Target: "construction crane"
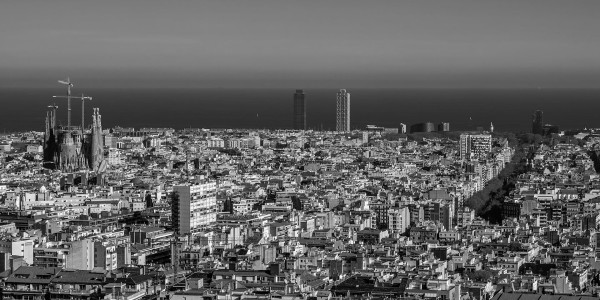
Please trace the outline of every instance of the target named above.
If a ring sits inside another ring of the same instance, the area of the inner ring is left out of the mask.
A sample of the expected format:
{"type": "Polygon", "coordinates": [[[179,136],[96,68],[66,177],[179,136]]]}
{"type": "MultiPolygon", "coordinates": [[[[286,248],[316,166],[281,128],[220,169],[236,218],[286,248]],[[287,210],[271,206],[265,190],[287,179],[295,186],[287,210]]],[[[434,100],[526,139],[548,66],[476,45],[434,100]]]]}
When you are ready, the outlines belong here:
{"type": "MultiPolygon", "coordinates": [[[[53,96],[53,98],[67,98],[68,104],[69,106],[70,104],[70,99],[81,99],[82,103],[82,113],[81,118],[82,116],[81,122],[81,126],[82,134],[83,136],[84,126],[84,115],[85,109],[84,111],[85,105],[84,107],[85,100],[92,100],[92,97],[82,94],[80,97],[76,96],[53,96]]],[[[68,127],[70,130],[70,105],[68,109],[69,113],[68,127]]]]}
{"type": "MultiPolygon", "coordinates": [[[[59,97],[62,98],[67,98],[67,111],[68,109],[67,118],[67,127],[70,131],[71,121],[71,107],[70,103],[71,95],[71,88],[75,85],[71,82],[69,77],[68,76],[66,80],[58,80],[59,83],[67,86],[67,96],[65,97],[59,97]]],[[[54,96],[52,97],[58,98],[58,96],[54,96]]]]}
{"type": "Polygon", "coordinates": [[[83,95],[85,94],[81,94],[82,108],[81,122],[82,134],[83,136],[84,126],[84,106],[85,100],[92,100],[92,97],[86,96],[83,95]]]}

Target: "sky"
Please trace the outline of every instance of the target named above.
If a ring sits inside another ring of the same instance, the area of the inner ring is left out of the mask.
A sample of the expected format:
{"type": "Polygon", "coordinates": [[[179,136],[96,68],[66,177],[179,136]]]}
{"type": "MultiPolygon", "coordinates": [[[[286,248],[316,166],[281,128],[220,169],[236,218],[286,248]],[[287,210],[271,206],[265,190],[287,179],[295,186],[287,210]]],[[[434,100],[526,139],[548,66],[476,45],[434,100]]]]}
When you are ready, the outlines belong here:
{"type": "Polygon", "coordinates": [[[438,0],[298,0],[189,0],[109,0],[97,1],[77,0],[29,1],[7,0],[0,2],[0,87],[53,87],[57,80],[68,76],[81,87],[211,87],[234,88],[257,87],[312,88],[324,87],[397,88],[540,88],[596,88],[600,80],[600,0],[438,0]]]}

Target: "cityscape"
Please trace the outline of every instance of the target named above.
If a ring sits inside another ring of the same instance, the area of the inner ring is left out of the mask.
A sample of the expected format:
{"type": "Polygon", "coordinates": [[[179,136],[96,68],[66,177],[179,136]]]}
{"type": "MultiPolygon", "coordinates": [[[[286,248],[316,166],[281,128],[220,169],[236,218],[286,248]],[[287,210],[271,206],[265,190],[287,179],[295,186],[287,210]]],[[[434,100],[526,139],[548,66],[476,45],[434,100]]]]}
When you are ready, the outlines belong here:
{"type": "Polygon", "coordinates": [[[600,125],[595,116],[598,92],[593,69],[600,59],[593,47],[600,42],[587,36],[598,21],[592,13],[600,4],[581,0],[581,9],[552,0],[531,6],[525,3],[493,4],[456,0],[456,5],[473,5],[463,10],[436,1],[413,3],[375,1],[371,4],[351,1],[284,3],[265,0],[173,2],[171,7],[155,0],[94,3],[58,0],[55,8],[46,2],[9,4],[0,13],[0,40],[11,42],[0,45],[0,80],[0,128],[11,129],[0,134],[0,300],[225,300],[296,299],[313,300],[374,299],[435,300],[600,300],[600,125]],[[399,90],[432,90],[444,100],[411,100],[399,90]],[[498,94],[495,99],[467,99],[468,90],[498,94]],[[177,93],[197,88],[210,90],[211,99],[177,93]],[[276,102],[260,101],[272,84],[278,88],[276,102]],[[66,34],[77,37],[79,44],[62,48],[66,34]],[[261,113],[276,116],[262,127],[261,113]],[[562,10],[567,24],[550,17],[562,10]],[[162,99],[135,96],[139,89],[162,99]],[[106,90],[125,98],[106,99],[106,90]],[[480,51],[463,45],[473,44],[493,52],[480,51]],[[531,95],[549,97],[529,103],[531,95]],[[567,64],[569,71],[552,73],[567,64]],[[70,23],[90,18],[78,27],[70,23]],[[126,101],[139,103],[129,110],[126,101]],[[489,35],[506,40],[498,44],[489,35]],[[236,99],[226,98],[235,89],[236,99]]]}

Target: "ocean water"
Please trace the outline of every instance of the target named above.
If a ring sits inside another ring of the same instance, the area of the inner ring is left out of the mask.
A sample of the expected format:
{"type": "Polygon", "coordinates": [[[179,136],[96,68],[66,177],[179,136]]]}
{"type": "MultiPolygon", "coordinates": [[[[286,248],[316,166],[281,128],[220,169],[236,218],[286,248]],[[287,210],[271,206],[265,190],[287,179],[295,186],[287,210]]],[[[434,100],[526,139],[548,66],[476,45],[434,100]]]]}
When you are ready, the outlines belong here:
{"type": "MultiPolygon", "coordinates": [[[[346,87],[351,94],[351,123],[353,128],[362,129],[368,124],[396,128],[400,123],[411,124],[423,122],[449,122],[451,130],[470,130],[478,126],[488,127],[491,121],[497,131],[529,131],[531,127],[531,117],[534,110],[539,109],[544,110],[544,121],[568,129],[588,127],[600,127],[600,89],[354,89],[346,87]]],[[[104,127],[120,126],[124,127],[227,128],[288,129],[292,127],[292,102],[294,89],[168,89],[155,88],[151,89],[101,89],[73,90],[74,96],[82,92],[93,97],[92,102],[86,102],[85,121],[88,126],[91,121],[92,107],[99,107],[104,127]]],[[[43,131],[46,107],[55,102],[58,106],[59,123],[66,124],[66,99],[53,99],[52,95],[65,94],[61,86],[51,89],[0,89],[0,132],[8,132],[32,130],[43,131]]],[[[333,129],[335,125],[335,98],[337,89],[305,89],[307,105],[307,122],[310,129],[333,129]]],[[[81,124],[81,100],[72,100],[72,124],[81,124]]]]}

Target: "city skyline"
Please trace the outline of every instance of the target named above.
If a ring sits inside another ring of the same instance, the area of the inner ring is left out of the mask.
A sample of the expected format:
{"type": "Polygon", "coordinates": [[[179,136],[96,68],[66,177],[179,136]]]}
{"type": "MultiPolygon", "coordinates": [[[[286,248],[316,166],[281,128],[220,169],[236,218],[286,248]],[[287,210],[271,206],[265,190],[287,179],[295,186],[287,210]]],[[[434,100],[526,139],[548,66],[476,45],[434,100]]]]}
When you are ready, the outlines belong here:
{"type": "Polygon", "coordinates": [[[600,20],[595,13],[600,10],[600,2],[583,0],[567,2],[556,0],[535,0],[524,2],[497,2],[457,0],[450,3],[442,1],[378,1],[374,3],[359,1],[307,1],[286,3],[268,0],[242,1],[178,1],[166,3],[159,1],[109,1],[95,2],[59,0],[55,1],[14,1],[3,3],[0,12],[0,52],[4,58],[0,63],[0,87],[47,87],[52,85],[57,74],[68,74],[89,87],[258,87],[310,88],[343,86],[356,88],[415,87],[427,88],[444,87],[498,87],[509,88],[566,87],[571,88],[596,87],[600,66],[600,40],[595,37],[600,20]]]}
{"type": "Polygon", "coordinates": [[[0,3],[0,300],[36,299],[107,300],[241,300],[259,299],[304,300],[516,300],[600,300],[600,85],[599,0],[571,0],[486,1],[482,0],[313,0],[293,1],[271,0],[31,0],[0,3]]]}

